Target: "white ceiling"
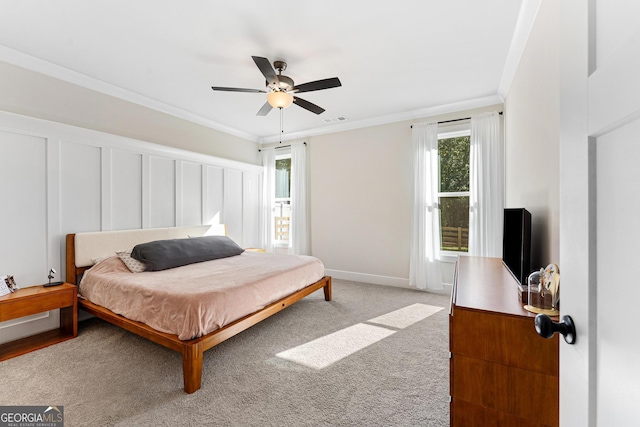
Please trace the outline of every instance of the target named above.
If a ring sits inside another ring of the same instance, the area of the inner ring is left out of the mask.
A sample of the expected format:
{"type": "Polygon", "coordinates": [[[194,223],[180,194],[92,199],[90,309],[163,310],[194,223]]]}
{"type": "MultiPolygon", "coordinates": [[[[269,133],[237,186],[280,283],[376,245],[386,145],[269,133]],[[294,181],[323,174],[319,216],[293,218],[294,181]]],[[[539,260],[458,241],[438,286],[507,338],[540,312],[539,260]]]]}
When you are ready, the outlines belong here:
{"type": "Polygon", "coordinates": [[[213,92],[211,85],[264,89],[264,78],[252,60],[252,55],[287,61],[288,67],[284,73],[299,83],[339,76],[343,87],[298,95],[326,109],[320,116],[294,105],[284,110],[284,139],[329,131],[343,124],[328,123],[324,120],[347,116],[349,127],[415,117],[441,105],[497,100],[520,56],[518,46],[529,32],[526,23],[527,0],[398,0],[391,2],[342,0],[265,2],[260,0],[226,1],[202,0],[32,0],[28,1],[0,0],[0,60],[26,67],[256,141],[271,141],[279,135],[280,119],[277,109],[264,118],[255,115],[266,99],[266,94],[213,92]]]}

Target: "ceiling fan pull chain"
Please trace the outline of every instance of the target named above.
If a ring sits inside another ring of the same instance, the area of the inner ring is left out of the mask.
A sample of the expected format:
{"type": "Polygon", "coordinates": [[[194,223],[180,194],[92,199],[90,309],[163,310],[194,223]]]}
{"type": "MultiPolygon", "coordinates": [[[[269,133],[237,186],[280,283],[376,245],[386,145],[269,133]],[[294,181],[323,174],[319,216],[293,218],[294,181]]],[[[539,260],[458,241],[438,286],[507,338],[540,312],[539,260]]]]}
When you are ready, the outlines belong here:
{"type": "Polygon", "coordinates": [[[283,108],[279,108],[280,112],[280,143],[282,143],[283,125],[283,108]]]}

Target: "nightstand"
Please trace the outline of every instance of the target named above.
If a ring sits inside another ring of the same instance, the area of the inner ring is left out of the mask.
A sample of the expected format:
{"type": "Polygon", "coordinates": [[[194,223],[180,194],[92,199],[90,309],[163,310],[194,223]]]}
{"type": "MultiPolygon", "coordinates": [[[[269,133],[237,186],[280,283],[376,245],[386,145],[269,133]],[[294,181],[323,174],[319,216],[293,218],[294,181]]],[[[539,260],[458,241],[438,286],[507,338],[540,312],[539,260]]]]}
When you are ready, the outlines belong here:
{"type": "Polygon", "coordinates": [[[244,248],[245,251],[258,252],[265,252],[265,249],[261,248],[244,248]]]}
{"type": "Polygon", "coordinates": [[[77,286],[67,283],[52,287],[35,286],[23,288],[13,293],[0,297],[0,322],[18,318],[55,309],[60,309],[60,328],[5,343],[0,344],[0,361],[15,357],[57,343],[76,337],[78,328],[77,312],[77,286]]]}

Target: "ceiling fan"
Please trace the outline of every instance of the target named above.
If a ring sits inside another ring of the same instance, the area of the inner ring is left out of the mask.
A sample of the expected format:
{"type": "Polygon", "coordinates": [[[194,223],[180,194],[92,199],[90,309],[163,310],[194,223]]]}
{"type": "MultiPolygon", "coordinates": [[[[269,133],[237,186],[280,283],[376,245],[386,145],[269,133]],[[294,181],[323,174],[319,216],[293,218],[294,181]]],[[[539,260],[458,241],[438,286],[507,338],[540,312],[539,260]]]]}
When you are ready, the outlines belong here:
{"type": "Polygon", "coordinates": [[[268,59],[263,57],[252,56],[255,63],[266,79],[266,90],[212,86],[213,91],[243,92],[256,93],[267,93],[267,101],[257,113],[258,116],[265,116],[270,112],[272,108],[286,108],[293,103],[303,108],[316,114],[324,113],[324,109],[310,102],[290,94],[297,93],[308,92],[327,89],[341,86],[340,80],[336,77],[319,80],[306,83],[299,85],[295,85],[293,79],[280,73],[286,69],[287,65],[285,61],[274,61],[273,67],[268,59]],[[277,75],[275,70],[278,70],[277,75]]]}

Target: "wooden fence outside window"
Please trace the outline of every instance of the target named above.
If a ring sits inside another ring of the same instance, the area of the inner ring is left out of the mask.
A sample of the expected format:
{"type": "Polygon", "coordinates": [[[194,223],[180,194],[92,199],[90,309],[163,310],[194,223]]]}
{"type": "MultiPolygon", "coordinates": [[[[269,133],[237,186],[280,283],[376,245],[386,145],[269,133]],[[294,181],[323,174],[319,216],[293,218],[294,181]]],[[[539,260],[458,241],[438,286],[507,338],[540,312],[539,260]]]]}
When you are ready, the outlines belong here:
{"type": "Polygon", "coordinates": [[[468,251],[469,232],[469,228],[455,227],[442,227],[441,240],[441,250],[462,251],[468,251]]]}
{"type": "Polygon", "coordinates": [[[275,240],[283,240],[288,241],[289,239],[290,217],[275,217],[275,240]]]}

